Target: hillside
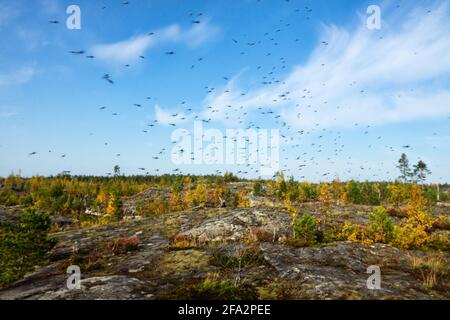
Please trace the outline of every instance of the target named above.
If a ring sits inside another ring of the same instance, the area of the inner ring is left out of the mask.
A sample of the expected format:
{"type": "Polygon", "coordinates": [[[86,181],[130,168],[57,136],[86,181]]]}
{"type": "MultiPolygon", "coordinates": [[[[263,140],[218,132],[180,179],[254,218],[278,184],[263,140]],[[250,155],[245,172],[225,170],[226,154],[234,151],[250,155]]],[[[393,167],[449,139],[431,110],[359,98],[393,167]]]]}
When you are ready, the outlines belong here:
{"type": "MultiPolygon", "coordinates": [[[[285,210],[279,203],[267,200],[265,205],[262,197],[254,197],[248,208],[197,208],[150,217],[118,222],[90,228],[70,230],[53,234],[58,242],[51,252],[49,264],[38,268],[23,279],[0,291],[0,299],[219,299],[450,299],[449,268],[450,256],[448,249],[439,254],[436,250],[408,250],[381,243],[366,244],[356,241],[320,241],[314,244],[307,244],[292,240],[292,212],[285,210]],[[68,290],[66,270],[69,265],[80,265],[82,275],[81,290],[68,290]],[[382,274],[380,290],[369,290],[366,283],[369,276],[366,272],[370,265],[379,265],[382,274]]],[[[339,225],[350,221],[361,226],[367,225],[369,213],[374,209],[370,206],[331,205],[327,219],[333,224],[339,225]]],[[[324,217],[318,202],[298,205],[300,216],[307,213],[319,220],[324,217]]],[[[436,230],[432,232],[448,238],[449,230],[436,230]]],[[[439,209],[449,217],[450,208],[439,209]]],[[[396,225],[400,218],[393,218],[396,225]]]]}

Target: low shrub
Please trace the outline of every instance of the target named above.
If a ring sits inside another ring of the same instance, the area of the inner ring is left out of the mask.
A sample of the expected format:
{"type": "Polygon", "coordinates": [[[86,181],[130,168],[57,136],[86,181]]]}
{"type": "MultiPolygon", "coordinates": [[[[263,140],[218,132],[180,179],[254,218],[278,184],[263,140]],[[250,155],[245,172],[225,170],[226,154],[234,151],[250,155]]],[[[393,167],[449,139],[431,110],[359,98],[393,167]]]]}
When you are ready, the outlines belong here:
{"type": "Polygon", "coordinates": [[[252,287],[244,285],[235,286],[233,282],[229,281],[221,281],[214,279],[207,278],[201,283],[194,286],[192,291],[191,297],[197,300],[254,300],[258,298],[256,293],[252,287]]]}
{"type": "Polygon", "coordinates": [[[427,245],[428,248],[437,251],[446,252],[450,252],[450,239],[449,235],[445,232],[435,232],[431,234],[428,242],[427,245]]]}
{"type": "Polygon", "coordinates": [[[96,251],[88,255],[74,255],[69,258],[58,265],[58,271],[65,273],[68,267],[72,265],[79,266],[83,272],[85,272],[102,269],[106,265],[105,259],[105,255],[100,252],[96,251]]]}
{"type": "Polygon", "coordinates": [[[387,214],[392,217],[402,218],[406,218],[408,216],[407,213],[406,209],[391,207],[387,209],[387,214]]]}
{"type": "Polygon", "coordinates": [[[212,256],[210,263],[215,266],[225,269],[229,269],[242,268],[251,266],[260,265],[265,263],[265,261],[261,254],[261,249],[257,246],[252,246],[239,249],[234,253],[231,254],[220,248],[213,251],[212,256]]]}
{"type": "Polygon", "coordinates": [[[28,210],[23,211],[18,223],[4,222],[0,224],[0,286],[4,286],[21,278],[28,272],[32,271],[35,266],[47,264],[48,256],[48,252],[56,245],[56,240],[48,238],[48,234],[51,227],[51,221],[49,215],[45,213],[37,213],[33,210],[28,210]]]}
{"type": "Polygon", "coordinates": [[[180,250],[185,250],[193,248],[195,248],[197,245],[194,240],[187,236],[182,235],[178,235],[173,238],[173,239],[170,244],[170,245],[169,249],[173,251],[180,250]]]}
{"type": "Polygon", "coordinates": [[[441,214],[436,218],[435,218],[432,224],[433,229],[440,230],[450,230],[450,217],[446,215],[441,214]]]}
{"type": "Polygon", "coordinates": [[[430,233],[433,222],[428,211],[429,211],[429,201],[424,196],[423,188],[417,184],[413,184],[411,187],[407,210],[407,218],[403,220],[400,226],[394,227],[394,235],[393,244],[398,247],[406,249],[415,249],[427,245],[430,240],[430,233]]]}
{"type": "Polygon", "coordinates": [[[253,239],[258,242],[274,242],[274,233],[267,230],[263,228],[255,227],[251,227],[250,229],[250,233],[253,239]]]}
{"type": "Polygon", "coordinates": [[[443,255],[439,254],[428,256],[418,256],[414,255],[410,256],[410,260],[413,271],[418,274],[421,278],[424,286],[430,289],[432,289],[444,284],[443,282],[447,280],[450,275],[450,269],[446,259],[443,255]]]}
{"type": "Polygon", "coordinates": [[[431,238],[429,232],[431,228],[432,223],[428,216],[425,212],[421,211],[422,212],[418,212],[413,216],[411,216],[403,221],[400,226],[394,226],[394,235],[392,243],[396,246],[401,248],[408,249],[416,249],[426,245],[430,242],[431,238]]]}
{"type": "Polygon", "coordinates": [[[369,216],[369,223],[366,229],[366,238],[376,243],[389,243],[392,241],[394,234],[393,230],[394,230],[393,224],[386,211],[383,207],[379,207],[374,210],[369,216]]]}
{"type": "Polygon", "coordinates": [[[121,238],[115,239],[111,245],[111,249],[112,253],[117,254],[123,254],[128,252],[137,250],[140,244],[140,239],[136,236],[131,236],[133,237],[125,238],[121,238]]]}
{"type": "Polygon", "coordinates": [[[253,195],[256,196],[263,196],[265,194],[264,191],[263,186],[261,182],[258,181],[254,183],[253,188],[253,195]]]}
{"type": "Polygon", "coordinates": [[[313,245],[317,243],[317,238],[316,219],[308,214],[304,214],[301,218],[294,222],[293,226],[294,238],[298,239],[306,244],[313,245]]]}
{"type": "Polygon", "coordinates": [[[169,300],[246,300],[255,300],[259,298],[256,291],[252,286],[247,284],[235,285],[233,281],[220,279],[223,278],[220,274],[215,273],[213,274],[208,274],[207,278],[201,282],[195,281],[184,281],[175,287],[161,294],[160,299],[169,300]]]}
{"type": "Polygon", "coordinates": [[[410,222],[406,222],[400,226],[394,226],[394,237],[393,244],[394,246],[406,249],[416,249],[428,243],[429,239],[429,236],[424,227],[410,222]]]}
{"type": "Polygon", "coordinates": [[[347,221],[344,224],[341,228],[340,232],[337,234],[336,239],[339,241],[344,241],[363,242],[365,239],[365,228],[356,224],[347,221]]]}

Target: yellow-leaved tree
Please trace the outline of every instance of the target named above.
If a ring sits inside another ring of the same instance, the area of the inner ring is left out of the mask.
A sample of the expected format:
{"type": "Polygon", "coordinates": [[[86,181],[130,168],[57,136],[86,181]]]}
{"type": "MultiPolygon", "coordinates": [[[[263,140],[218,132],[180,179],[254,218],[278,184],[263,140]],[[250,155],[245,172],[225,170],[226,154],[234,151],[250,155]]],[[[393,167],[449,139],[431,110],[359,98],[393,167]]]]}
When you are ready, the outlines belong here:
{"type": "Polygon", "coordinates": [[[109,199],[108,205],[106,211],[107,215],[109,215],[116,220],[121,220],[123,216],[122,206],[122,202],[119,196],[114,193],[111,193],[109,199]]]}
{"type": "Polygon", "coordinates": [[[170,198],[169,209],[171,211],[180,211],[184,209],[184,204],[182,200],[181,194],[177,190],[173,190],[170,198]]]}
{"type": "Polygon", "coordinates": [[[224,184],[220,183],[215,188],[212,197],[213,198],[212,201],[214,204],[214,206],[219,206],[221,205],[221,201],[224,200],[225,192],[225,188],[224,184]]]}
{"type": "Polygon", "coordinates": [[[193,201],[195,206],[205,207],[206,205],[207,199],[206,188],[204,183],[203,180],[199,180],[201,181],[198,181],[195,192],[193,196],[193,201]]]}
{"type": "Polygon", "coordinates": [[[107,192],[102,188],[98,194],[96,198],[96,201],[100,209],[103,211],[106,209],[109,201],[109,196],[107,192]]]}
{"type": "Polygon", "coordinates": [[[402,223],[402,224],[394,229],[394,244],[402,248],[416,248],[427,244],[430,238],[430,236],[428,232],[432,225],[432,220],[427,211],[427,201],[424,196],[422,187],[415,183],[411,186],[407,212],[407,218],[402,223]]]}
{"type": "Polygon", "coordinates": [[[250,201],[245,190],[240,190],[238,194],[238,207],[241,208],[246,208],[250,206],[250,201]]]}
{"type": "Polygon", "coordinates": [[[397,181],[393,184],[389,184],[387,188],[388,194],[388,199],[390,204],[396,206],[394,207],[398,208],[406,201],[408,194],[407,186],[397,181]]]}
{"type": "Polygon", "coordinates": [[[335,178],[332,184],[332,192],[333,200],[335,200],[339,206],[339,204],[340,204],[343,191],[342,184],[339,178],[335,178]]]}

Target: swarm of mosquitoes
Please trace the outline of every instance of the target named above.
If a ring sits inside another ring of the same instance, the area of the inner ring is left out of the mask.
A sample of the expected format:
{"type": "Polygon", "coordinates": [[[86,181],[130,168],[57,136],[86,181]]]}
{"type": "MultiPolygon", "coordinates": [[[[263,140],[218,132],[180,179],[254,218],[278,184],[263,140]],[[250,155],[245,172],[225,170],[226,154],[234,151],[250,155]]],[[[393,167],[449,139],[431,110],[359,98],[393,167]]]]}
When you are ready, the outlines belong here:
{"type": "MultiPolygon", "coordinates": [[[[331,166],[336,165],[338,159],[345,159],[345,164],[351,167],[355,164],[351,156],[344,156],[346,146],[342,140],[342,132],[322,128],[317,122],[316,129],[308,130],[295,130],[283,120],[281,114],[262,106],[257,109],[262,116],[274,121],[280,129],[281,135],[282,151],[284,152],[291,148],[297,156],[292,163],[288,156],[281,159],[284,163],[279,169],[290,175],[299,174],[300,178],[304,178],[307,171],[315,170],[316,174],[324,178],[331,178],[337,175],[337,172],[320,172],[319,161],[326,159],[331,166]],[[301,149],[308,137],[314,137],[314,142],[310,144],[313,151],[306,152],[301,149]],[[332,139],[333,151],[329,146],[325,149],[324,141],[327,136],[332,139]],[[328,151],[332,151],[332,156],[323,156],[328,151]]],[[[266,31],[262,32],[259,38],[249,39],[247,35],[231,35],[228,40],[237,54],[244,55],[253,48],[268,43],[275,47],[280,45],[284,34],[295,26],[280,19],[279,24],[266,31]]],[[[279,74],[287,69],[287,58],[279,57],[273,65],[259,65],[254,68],[261,73],[261,84],[266,86],[282,84],[279,74]]],[[[228,105],[225,111],[225,119],[234,119],[247,129],[261,129],[259,125],[251,121],[247,123],[246,119],[248,114],[242,106],[228,105]]],[[[380,177],[378,173],[391,173],[384,168],[385,163],[379,162],[376,167],[369,165],[359,166],[360,173],[348,169],[345,173],[351,175],[355,178],[364,171],[375,172],[371,175],[375,178],[380,177]]],[[[179,106],[185,111],[171,114],[173,121],[170,126],[175,127],[186,118],[185,114],[194,112],[182,98],[179,106]]],[[[312,7],[306,6],[302,8],[292,8],[292,13],[296,19],[310,20],[315,15],[312,7]]],[[[244,176],[248,175],[259,176],[260,172],[258,167],[248,164],[244,164],[234,173],[244,176]]],[[[186,22],[195,25],[203,24],[204,14],[200,12],[186,12],[186,22]]],[[[397,153],[401,150],[413,150],[412,144],[392,146],[384,144],[383,148],[391,152],[397,153]]],[[[152,159],[152,168],[157,168],[157,161],[163,161],[168,151],[164,148],[155,153],[152,159]]],[[[319,105],[306,104],[303,106],[297,105],[298,112],[295,116],[300,119],[302,115],[302,109],[308,108],[319,114],[321,110],[319,105]]],[[[68,54],[84,57],[89,60],[97,57],[81,49],[68,51],[68,54]]],[[[152,130],[156,130],[161,124],[154,120],[141,130],[141,134],[151,134],[152,130]]],[[[107,73],[98,78],[109,86],[117,86],[111,75],[107,73]]],[[[354,123],[355,128],[362,128],[361,134],[368,137],[371,133],[371,126],[365,126],[358,123],[354,123]]],[[[205,62],[206,57],[200,57],[187,67],[194,72],[198,65],[205,62]]],[[[274,101],[280,100],[289,101],[293,92],[287,91],[280,94],[274,101]]],[[[162,58],[175,59],[177,55],[175,51],[161,52],[162,58]]],[[[314,98],[313,93],[305,87],[301,96],[306,100],[314,98]]],[[[208,95],[217,91],[215,87],[207,85],[202,87],[208,95]]],[[[144,102],[131,102],[129,106],[139,109],[145,108],[144,102]]],[[[195,119],[207,124],[211,122],[212,118],[203,118],[195,114],[195,119]]],[[[219,113],[219,109],[209,105],[206,110],[211,113],[219,113]]],[[[144,174],[150,174],[150,170],[145,167],[135,168],[144,174]]],[[[124,1],[119,3],[124,9],[132,4],[132,1],[124,1]]],[[[98,106],[99,112],[108,112],[108,106],[98,106]]],[[[184,174],[178,167],[172,170],[172,174],[184,174]]],[[[293,44],[301,43],[301,39],[297,37],[290,40],[293,44]]],[[[383,144],[383,136],[377,136],[376,140],[379,144],[383,144]]],[[[50,24],[57,25],[61,24],[59,20],[49,20],[50,24]]],[[[260,54],[270,57],[274,53],[261,51],[260,54]]],[[[226,75],[219,75],[225,81],[230,81],[230,77],[226,75]]],[[[158,32],[148,32],[147,37],[154,37],[158,32]]],[[[150,95],[141,99],[148,102],[153,99],[150,95]]],[[[29,152],[29,156],[38,156],[38,151],[29,152]]],[[[121,115],[117,112],[111,112],[110,116],[117,117],[121,115]]],[[[133,68],[131,64],[125,64],[123,68],[133,68]]],[[[320,45],[329,46],[328,42],[324,40],[320,45]]],[[[145,60],[146,56],[140,55],[138,60],[145,60]]],[[[215,174],[223,174],[222,170],[215,170],[215,174]]],[[[102,6],[101,10],[108,10],[109,6],[102,6]]],[[[191,152],[191,160],[195,160],[194,152],[191,152]]],[[[373,144],[368,144],[368,149],[374,148],[373,144]]],[[[360,90],[359,94],[365,94],[366,90],[360,90]]],[[[116,157],[121,157],[122,153],[115,153],[116,157]]],[[[60,158],[66,158],[67,154],[61,154],[60,158]]],[[[356,86],[356,81],[349,84],[351,86],[356,86]]],[[[109,142],[104,142],[105,147],[109,146],[109,142]]],[[[225,90],[224,94],[230,93],[229,89],[225,90]]],[[[154,172],[159,173],[160,169],[154,169],[154,172]]],[[[186,151],[180,148],[180,154],[186,151]]],[[[343,107],[336,106],[337,111],[343,107]]],[[[256,0],[255,5],[262,1],[256,0]]],[[[246,92],[240,94],[245,97],[246,92]]],[[[253,142],[247,141],[250,146],[253,142]]],[[[321,65],[326,69],[325,63],[321,65]]],[[[290,0],[284,0],[289,4],[290,0]]],[[[432,135],[438,135],[435,131],[432,135]]],[[[427,14],[432,12],[428,9],[427,14]]],[[[380,37],[381,42],[384,37],[380,37]]],[[[260,151],[256,147],[256,152],[260,151]]],[[[398,3],[397,8],[401,7],[398,3]]],[[[91,132],[91,136],[95,134],[91,132]]]]}

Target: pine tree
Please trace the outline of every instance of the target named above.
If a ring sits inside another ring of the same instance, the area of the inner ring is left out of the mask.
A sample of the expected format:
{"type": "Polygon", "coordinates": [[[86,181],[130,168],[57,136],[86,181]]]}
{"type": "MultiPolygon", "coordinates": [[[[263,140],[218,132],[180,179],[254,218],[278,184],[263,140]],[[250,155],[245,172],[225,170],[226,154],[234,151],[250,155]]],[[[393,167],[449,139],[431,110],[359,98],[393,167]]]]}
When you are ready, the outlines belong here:
{"type": "Polygon", "coordinates": [[[407,154],[402,153],[401,157],[398,162],[397,168],[399,169],[401,174],[398,178],[404,182],[408,182],[410,181],[413,174],[411,171],[409,164],[409,161],[406,155],[407,154]]]}
{"type": "Polygon", "coordinates": [[[115,220],[120,221],[123,217],[123,213],[122,209],[123,205],[121,200],[119,196],[117,194],[113,193],[110,196],[110,198],[107,209],[106,211],[108,215],[112,216],[115,220]]]}
{"type": "Polygon", "coordinates": [[[116,165],[115,165],[113,169],[114,173],[114,174],[116,177],[120,176],[121,172],[120,166],[116,165]]]}
{"type": "Polygon", "coordinates": [[[418,182],[422,182],[423,183],[425,181],[428,174],[431,174],[431,172],[428,168],[426,163],[421,160],[415,165],[414,166],[414,175],[416,178],[418,182]]]}
{"type": "Polygon", "coordinates": [[[283,172],[279,172],[277,175],[276,190],[276,194],[277,196],[280,200],[285,199],[286,194],[287,190],[287,185],[284,177],[284,173],[283,172]]]}

